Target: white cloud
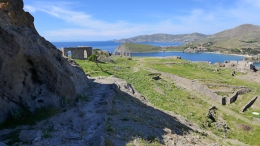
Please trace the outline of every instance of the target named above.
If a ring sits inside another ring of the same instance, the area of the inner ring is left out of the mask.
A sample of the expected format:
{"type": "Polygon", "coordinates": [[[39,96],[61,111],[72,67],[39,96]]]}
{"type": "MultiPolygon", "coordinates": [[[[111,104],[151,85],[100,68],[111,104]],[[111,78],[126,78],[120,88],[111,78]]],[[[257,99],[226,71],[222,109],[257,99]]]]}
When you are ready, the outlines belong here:
{"type": "Polygon", "coordinates": [[[24,8],[24,10],[30,12],[30,13],[34,13],[36,10],[36,8],[28,5],[25,5],[24,8]]]}
{"type": "MultiPolygon", "coordinates": [[[[71,24],[75,25],[75,27],[71,28],[56,30],[52,30],[42,33],[45,37],[49,38],[60,37],[58,38],[89,37],[93,36],[98,37],[98,36],[102,37],[113,38],[129,37],[137,35],[145,34],[160,33],[167,33],[176,34],[197,32],[201,33],[210,34],[216,33],[223,30],[234,27],[241,24],[246,23],[260,24],[260,19],[258,19],[256,15],[259,13],[260,1],[256,0],[238,0],[236,4],[232,8],[227,8],[223,6],[214,6],[210,9],[194,8],[192,9],[184,15],[175,15],[168,18],[163,21],[155,23],[131,23],[124,21],[111,22],[107,22],[102,20],[98,20],[91,15],[83,12],[72,10],[68,7],[74,4],[70,3],[54,3],[49,3],[42,5],[32,6],[26,5],[25,10],[32,12],[39,11],[44,12],[52,16],[63,20],[71,24]]],[[[162,16],[162,14],[152,14],[158,16],[162,16]]]]}

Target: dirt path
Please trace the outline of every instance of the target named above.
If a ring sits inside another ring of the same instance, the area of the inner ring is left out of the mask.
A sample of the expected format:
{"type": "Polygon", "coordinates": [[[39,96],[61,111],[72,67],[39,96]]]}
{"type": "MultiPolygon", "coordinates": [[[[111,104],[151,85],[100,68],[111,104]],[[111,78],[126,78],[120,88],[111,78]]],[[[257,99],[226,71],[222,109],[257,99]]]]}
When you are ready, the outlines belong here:
{"type": "Polygon", "coordinates": [[[216,106],[218,109],[219,110],[227,114],[227,115],[231,115],[238,119],[239,119],[247,123],[248,123],[259,126],[260,124],[254,121],[252,121],[231,110],[220,104],[220,101],[216,99],[221,99],[221,97],[219,96],[204,85],[201,85],[200,83],[184,78],[171,74],[159,71],[149,68],[142,68],[145,69],[148,71],[155,73],[161,73],[162,76],[160,76],[166,80],[164,81],[169,81],[173,82],[178,86],[180,86],[188,90],[193,91],[194,91],[193,93],[202,100],[206,102],[210,105],[212,106],[216,106]],[[209,98],[205,98],[206,95],[206,97],[210,97],[209,98]],[[201,95],[205,95],[203,96],[199,96],[201,95]]]}
{"type": "MultiPolygon", "coordinates": [[[[92,89],[88,90],[89,94],[86,101],[83,96],[81,99],[80,97],[78,102],[72,107],[64,107],[64,111],[48,119],[42,121],[38,123],[34,126],[19,126],[15,129],[1,130],[0,133],[0,137],[14,131],[19,135],[19,139],[24,142],[34,145],[61,145],[65,146],[78,145],[100,145],[104,138],[105,134],[105,128],[108,115],[111,105],[112,100],[115,95],[114,88],[113,84],[104,84],[96,82],[92,82],[92,89]]],[[[25,146],[28,144],[21,144],[25,146]]],[[[16,145],[21,145],[20,143],[16,145]]]]}
{"type": "Polygon", "coordinates": [[[140,68],[143,68],[144,58],[140,58],[139,60],[139,64],[137,64],[133,67],[133,71],[136,72],[138,72],[140,68]]]}

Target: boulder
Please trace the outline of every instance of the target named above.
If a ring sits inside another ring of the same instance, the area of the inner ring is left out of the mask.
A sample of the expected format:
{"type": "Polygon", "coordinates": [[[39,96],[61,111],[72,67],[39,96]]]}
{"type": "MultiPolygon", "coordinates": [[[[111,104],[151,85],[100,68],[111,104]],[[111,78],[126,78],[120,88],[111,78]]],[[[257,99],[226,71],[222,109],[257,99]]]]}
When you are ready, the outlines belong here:
{"type": "Polygon", "coordinates": [[[69,62],[67,58],[63,58],[61,51],[49,42],[39,35],[35,28],[33,23],[34,19],[33,16],[23,10],[23,0],[0,0],[0,77],[0,122],[4,121],[9,114],[14,110],[21,110],[21,108],[26,108],[33,112],[37,108],[48,106],[54,106],[59,107],[61,99],[64,98],[72,100],[79,95],[86,95],[89,88],[89,81],[80,67],[74,63],[73,67],[69,62]]]}

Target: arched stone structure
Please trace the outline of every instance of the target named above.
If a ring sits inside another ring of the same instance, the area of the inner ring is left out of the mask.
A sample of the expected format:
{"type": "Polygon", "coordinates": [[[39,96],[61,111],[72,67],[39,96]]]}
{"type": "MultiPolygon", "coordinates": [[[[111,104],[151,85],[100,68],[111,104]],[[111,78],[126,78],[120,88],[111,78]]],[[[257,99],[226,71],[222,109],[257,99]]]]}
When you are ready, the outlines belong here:
{"type": "Polygon", "coordinates": [[[71,51],[71,58],[74,59],[82,59],[80,60],[87,59],[92,53],[92,47],[82,46],[78,46],[80,47],[73,47],[63,48],[61,49],[63,56],[69,57],[68,56],[68,52],[71,51]]]}

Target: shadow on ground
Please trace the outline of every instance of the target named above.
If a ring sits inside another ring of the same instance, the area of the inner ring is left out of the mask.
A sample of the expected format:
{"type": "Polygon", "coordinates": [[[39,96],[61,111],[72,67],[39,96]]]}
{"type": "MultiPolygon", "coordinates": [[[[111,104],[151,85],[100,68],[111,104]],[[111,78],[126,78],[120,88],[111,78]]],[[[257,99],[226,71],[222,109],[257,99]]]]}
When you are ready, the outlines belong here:
{"type": "MultiPolygon", "coordinates": [[[[174,142],[178,136],[184,136],[194,131],[187,126],[181,123],[174,117],[164,112],[146,104],[146,103],[150,103],[140,94],[136,96],[135,94],[131,95],[118,89],[119,88],[126,88],[126,86],[122,87],[119,87],[116,90],[116,95],[113,100],[112,104],[112,108],[109,115],[105,128],[106,132],[106,139],[105,141],[107,145],[116,145],[120,146],[130,144],[130,145],[147,144],[155,142],[156,143],[160,143],[163,145],[170,144],[174,144],[174,142]]],[[[185,144],[185,142],[190,143],[186,140],[181,143],[185,144]]],[[[135,91],[132,92],[135,93],[135,91]]]]}

